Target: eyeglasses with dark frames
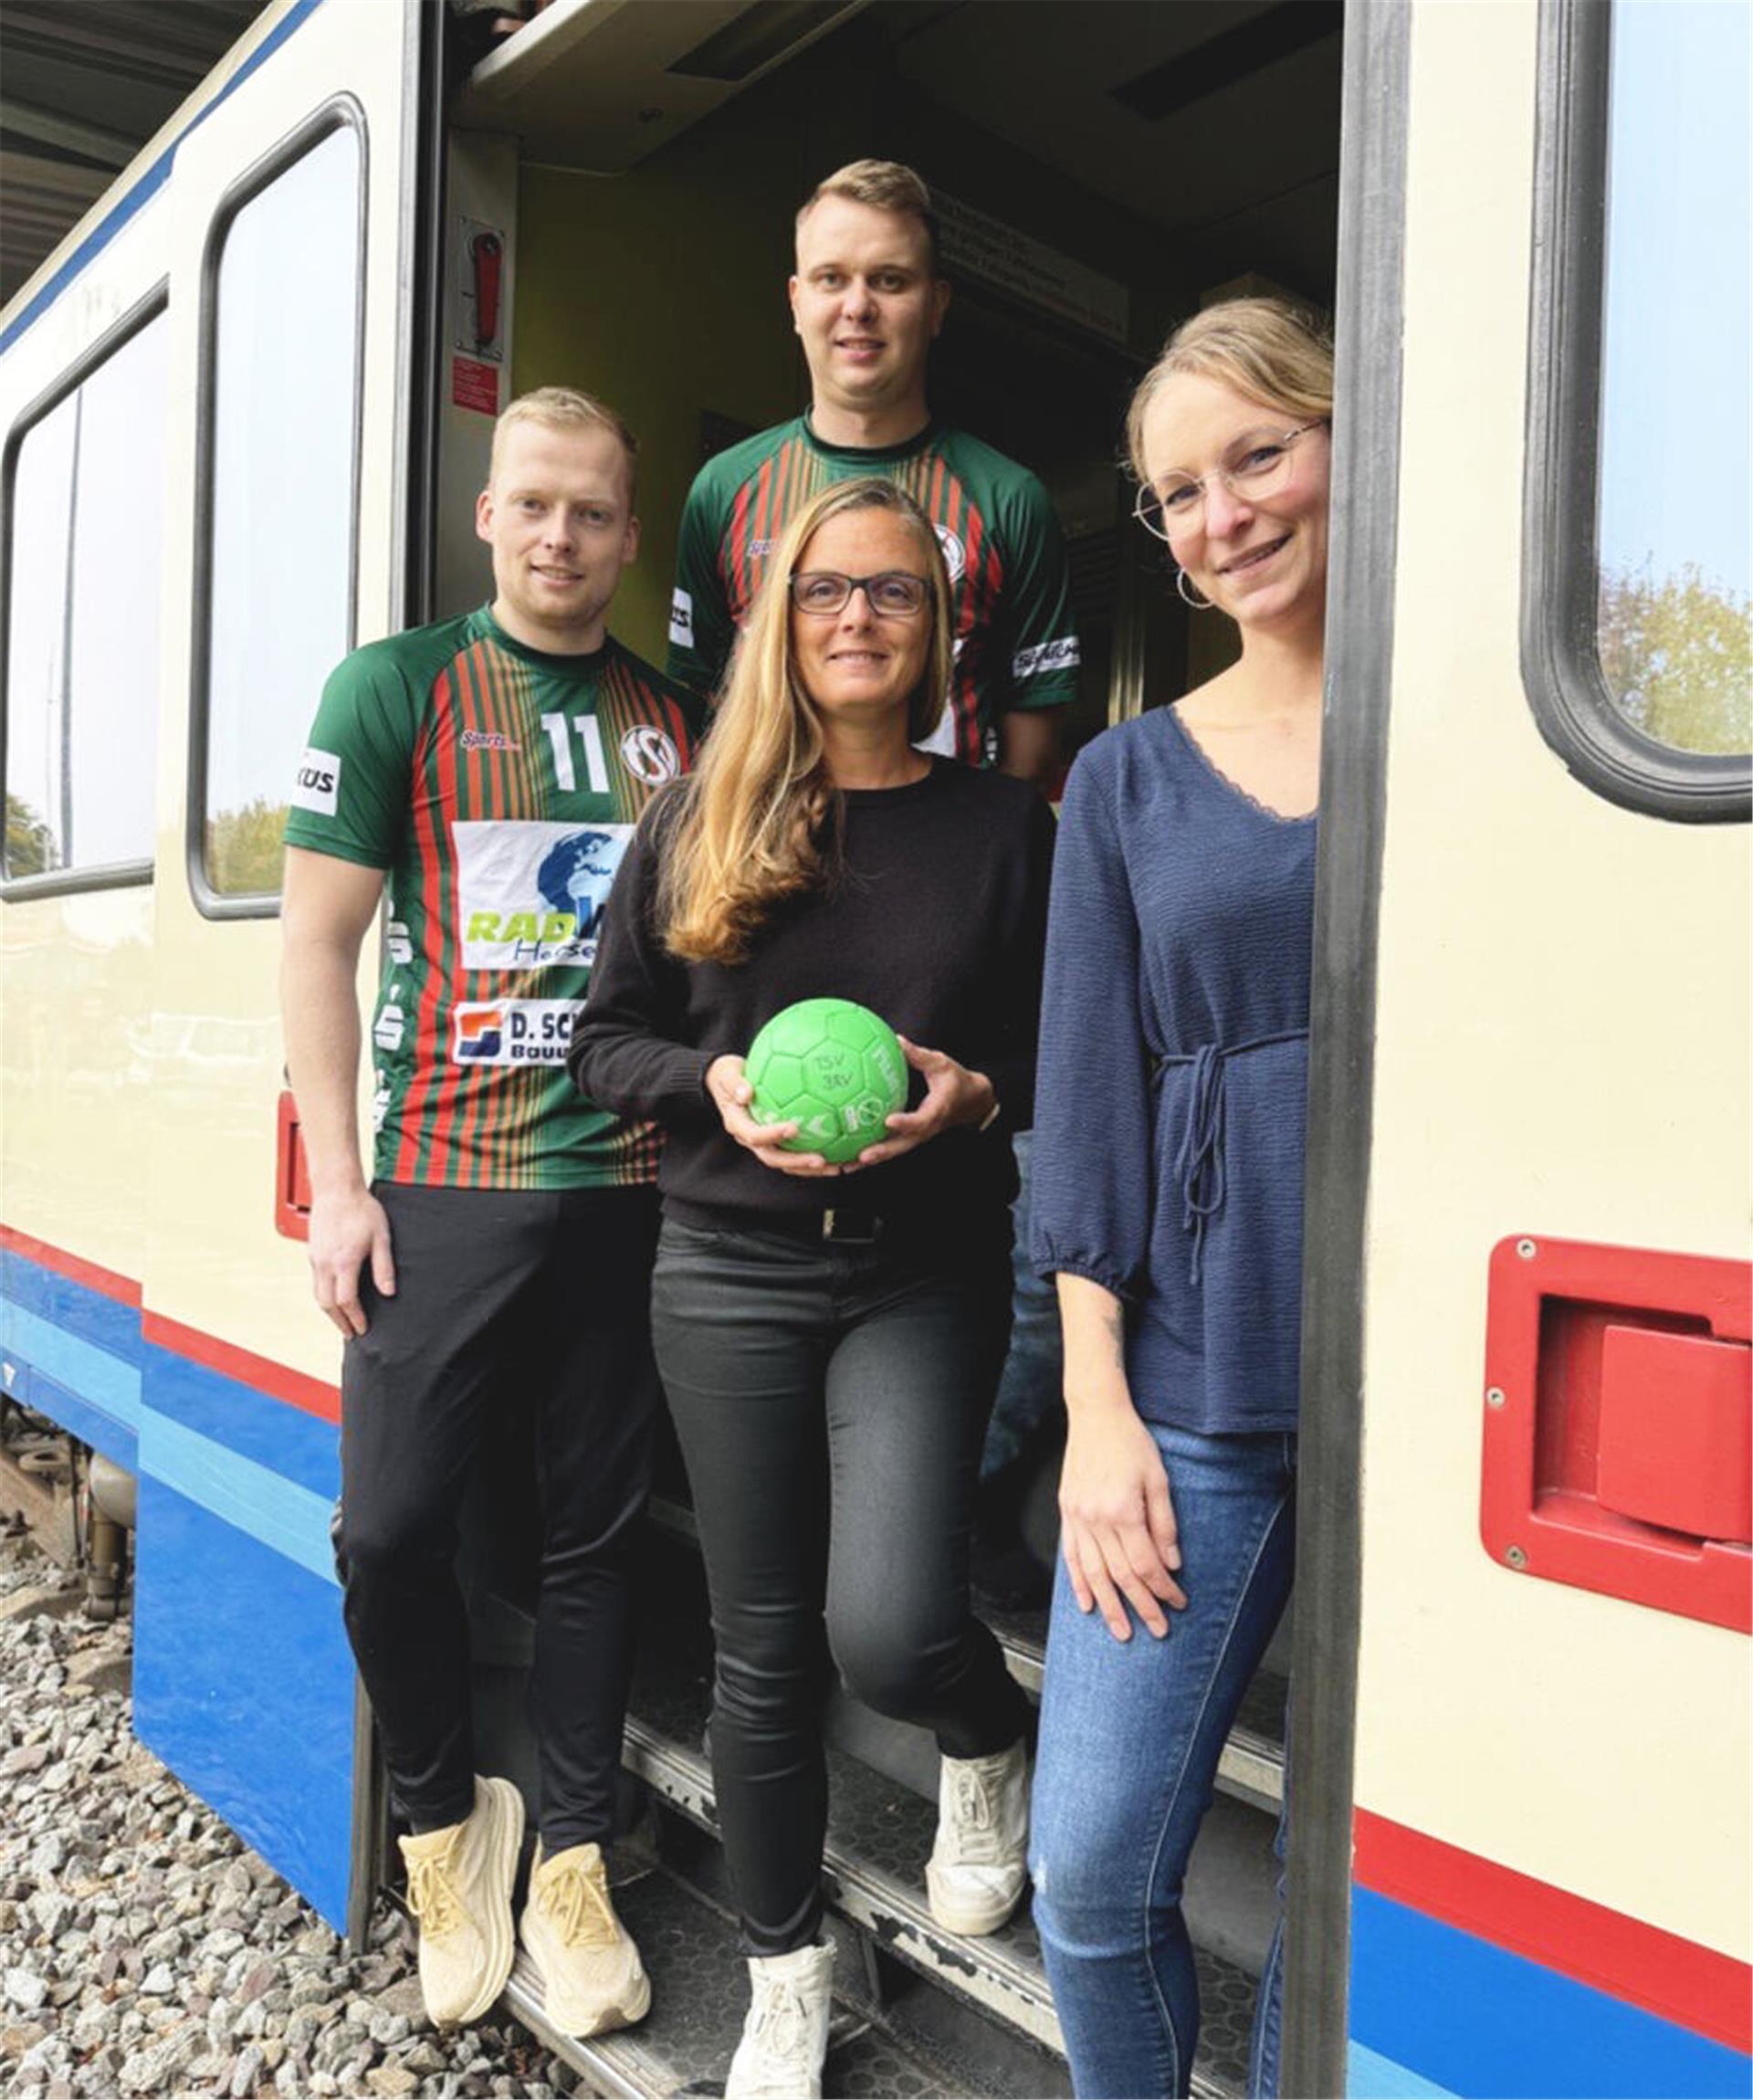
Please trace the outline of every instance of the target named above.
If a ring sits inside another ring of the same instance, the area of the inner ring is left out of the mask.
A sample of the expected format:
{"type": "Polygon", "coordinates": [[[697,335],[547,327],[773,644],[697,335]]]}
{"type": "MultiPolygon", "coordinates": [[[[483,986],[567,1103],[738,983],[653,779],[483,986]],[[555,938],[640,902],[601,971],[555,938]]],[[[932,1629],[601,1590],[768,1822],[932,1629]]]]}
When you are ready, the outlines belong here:
{"type": "Polygon", "coordinates": [[[837,615],[845,609],[856,591],[862,591],[872,612],[879,616],[909,617],[917,615],[926,604],[929,588],[927,579],[910,572],[895,571],[857,578],[835,572],[798,572],[790,576],[789,584],[792,604],[801,613],[824,617],[837,615]]]}

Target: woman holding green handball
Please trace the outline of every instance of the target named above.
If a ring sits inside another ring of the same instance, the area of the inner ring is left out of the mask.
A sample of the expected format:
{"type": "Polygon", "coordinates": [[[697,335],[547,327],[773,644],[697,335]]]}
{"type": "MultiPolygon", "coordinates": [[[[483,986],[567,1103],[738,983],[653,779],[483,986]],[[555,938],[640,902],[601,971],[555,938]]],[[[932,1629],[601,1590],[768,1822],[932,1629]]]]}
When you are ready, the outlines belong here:
{"type": "Polygon", "coordinates": [[[967,1558],[979,1454],[1009,1335],[1012,1129],[1029,1128],[1054,821],[1033,788],[916,749],[937,725],[950,682],[952,625],[949,579],[929,521],[897,484],[874,478],[830,486],[776,542],[698,769],[659,797],[624,859],[571,1059],[574,1078],[599,1103],[664,1126],[664,1225],[654,1284],[654,1341],[693,1487],[718,1643],[711,1741],[717,1799],[750,1958],[754,2000],[726,2090],[731,2100],[820,2093],[834,1951],[820,1931],[827,1781],[818,1718],[821,1627],[848,1687],[877,1711],[933,1728],[942,1754],[939,1826],[926,1879],[934,1915],[953,1931],[995,1931],[1022,1895],[1026,1853],[1025,1703],[968,1602],[967,1558]],[[785,1076],[758,1099],[743,1061],[765,1024],[799,1001],[856,1001],[895,1028],[918,1096],[849,1160],[808,1148],[838,1110],[808,1083],[812,1031],[782,1023],[785,1076]]]}

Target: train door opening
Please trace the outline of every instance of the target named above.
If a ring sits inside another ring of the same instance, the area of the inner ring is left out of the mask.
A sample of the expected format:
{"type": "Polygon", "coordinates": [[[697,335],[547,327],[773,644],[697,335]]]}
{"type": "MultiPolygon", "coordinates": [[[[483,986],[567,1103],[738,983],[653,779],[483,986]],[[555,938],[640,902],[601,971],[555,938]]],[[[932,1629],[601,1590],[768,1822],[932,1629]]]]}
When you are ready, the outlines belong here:
{"type": "MultiPolygon", "coordinates": [[[[1342,9],[1337,0],[1169,9],[1082,0],[886,0],[845,9],[786,54],[761,44],[761,10],[717,9],[725,19],[702,41],[696,9],[638,8],[593,15],[562,0],[477,68],[451,109],[436,616],[478,603],[490,581],[470,518],[495,411],[534,385],[577,384],[613,403],[639,434],[642,550],[611,614],[615,634],[651,661],[664,662],[677,524],[692,477],[713,453],[807,406],[809,379],[785,301],[795,208],[826,173],[861,156],[900,160],[922,173],[939,209],[952,302],[929,370],[932,414],[1023,462],[1047,486],[1068,544],[1082,668],[1064,756],[1114,720],[1175,700],[1229,660],[1223,624],[1177,600],[1161,548],[1133,526],[1121,435],[1130,391],[1173,324],[1218,295],[1272,289],[1330,311],[1336,276],[1342,9]]],[[[1286,1628],[1231,1741],[1186,1903],[1207,1974],[1208,2042],[1220,2084],[1235,2077],[1274,1910],[1273,1826],[1282,1791],[1286,1628]]],[[[698,1738],[709,1656],[701,1625],[666,1608],[649,1627],[629,1727],[630,1759],[663,1800],[699,1821],[711,1813],[698,1738]]],[[[520,1685],[532,1570],[516,1486],[485,1495],[474,1529],[483,1713],[508,1771],[530,1770],[520,1685]]],[[[929,1740],[856,1713],[835,1713],[832,1729],[843,1756],[918,1792],[935,1790],[929,1740]]],[[[664,1487],[656,1550],[687,1563],[685,1488],[677,1475],[664,1487]]],[[[1042,1622],[1023,1617],[1000,1627],[1018,1675],[1039,1684],[1042,1622]]],[[[520,1431],[509,1427],[503,1456],[515,1484],[520,1431]]],[[[1044,1997],[1034,2037],[1057,2033],[1044,1997]]]]}

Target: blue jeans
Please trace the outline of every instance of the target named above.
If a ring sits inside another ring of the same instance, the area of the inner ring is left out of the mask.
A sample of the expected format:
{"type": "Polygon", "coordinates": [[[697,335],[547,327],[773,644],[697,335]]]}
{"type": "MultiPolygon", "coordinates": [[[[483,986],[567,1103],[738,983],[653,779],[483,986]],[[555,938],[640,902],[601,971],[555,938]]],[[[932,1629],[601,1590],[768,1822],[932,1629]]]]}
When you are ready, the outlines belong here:
{"type": "MultiPolygon", "coordinates": [[[[1128,2100],[1187,2094],[1199,2035],[1199,2000],[1192,1950],[1181,1906],[1185,1871],[1229,1730],[1288,1597],[1293,1574],[1296,1437],[1284,1433],[1210,1435],[1149,1423],[1165,1464],[1178,1523],[1187,1604],[1160,1642],[1136,1624],[1129,1643],[1116,1642],[1097,1612],[1081,1612],[1061,1561],[1052,1610],[1033,1811],[1034,1916],[1080,2100],[1128,2100]]],[[[1265,1969],[1255,2024],[1249,2091],[1276,2094],[1281,1921],[1265,1969]]]]}
{"type": "Polygon", "coordinates": [[[1029,1256],[1028,1242],[1033,1130],[1015,1133],[1012,1144],[1019,1175],[1019,1190],[1013,1204],[1013,1317],[1010,1345],[987,1433],[981,1469],[982,1481],[995,1476],[1019,1458],[1035,1427],[1062,1402],[1063,1349],[1055,1285],[1037,1276],[1029,1256]]]}

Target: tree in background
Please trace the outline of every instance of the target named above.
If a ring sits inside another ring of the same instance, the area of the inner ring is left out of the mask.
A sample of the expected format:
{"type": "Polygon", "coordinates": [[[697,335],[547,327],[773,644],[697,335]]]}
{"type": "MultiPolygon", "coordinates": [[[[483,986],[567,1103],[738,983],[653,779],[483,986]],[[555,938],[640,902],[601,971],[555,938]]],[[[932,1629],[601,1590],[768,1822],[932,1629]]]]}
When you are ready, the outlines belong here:
{"type": "Polygon", "coordinates": [[[257,797],[236,809],[217,812],[209,818],[206,829],[206,873],[214,890],[223,896],[247,896],[277,893],[281,887],[282,835],[289,805],[257,797]]]}
{"type": "Polygon", "coordinates": [[[1602,572],[1598,609],[1598,650],[1606,685],[1627,720],[1655,740],[1672,747],[1702,753],[1737,754],[1753,750],[1753,603],[1710,582],[1695,563],[1657,581],[1646,566],[1635,571],[1602,572]]]}
{"type": "Polygon", "coordinates": [[[5,874],[13,878],[48,871],[54,865],[53,836],[48,825],[24,799],[8,791],[5,796],[5,874]]]}

